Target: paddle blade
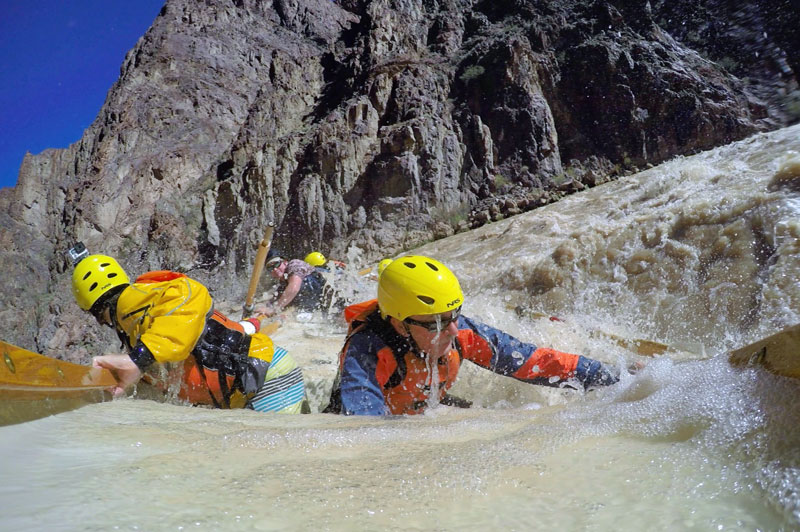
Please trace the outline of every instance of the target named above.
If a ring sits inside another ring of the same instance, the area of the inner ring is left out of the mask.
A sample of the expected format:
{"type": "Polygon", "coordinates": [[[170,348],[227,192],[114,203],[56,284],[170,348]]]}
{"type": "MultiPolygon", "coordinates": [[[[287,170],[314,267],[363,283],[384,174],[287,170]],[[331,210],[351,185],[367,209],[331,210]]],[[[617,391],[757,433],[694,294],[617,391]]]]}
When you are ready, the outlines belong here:
{"type": "MultiPolygon", "coordinates": [[[[662,343],[651,340],[635,338],[626,338],[613,333],[597,329],[586,329],[591,337],[608,340],[627,350],[640,356],[649,357],[653,357],[663,355],[680,355],[682,358],[693,359],[705,357],[699,354],[693,353],[662,343]]],[[[520,317],[526,317],[530,319],[548,319],[551,321],[564,322],[563,319],[537,311],[520,307],[511,307],[520,317]]]]}
{"type": "Polygon", "coordinates": [[[281,322],[279,321],[274,321],[269,323],[263,324],[259,332],[266,335],[271,335],[275,333],[280,328],[281,322]]]}
{"type": "Polygon", "coordinates": [[[729,362],[735,366],[761,366],[773,373],[787,377],[800,378],[800,324],[796,324],[768,337],[733,351],[729,355],[729,362]]]}
{"type": "Polygon", "coordinates": [[[29,351],[5,342],[0,341],[0,409],[0,426],[26,421],[77,408],[86,404],[107,400],[112,397],[106,390],[115,384],[115,380],[108,370],[66,362],[29,351]]]}
{"type": "Polygon", "coordinates": [[[41,355],[2,341],[0,341],[0,353],[3,359],[0,363],[0,385],[4,388],[12,387],[37,388],[107,388],[115,385],[115,380],[109,371],[102,369],[72,363],[41,355]]]}

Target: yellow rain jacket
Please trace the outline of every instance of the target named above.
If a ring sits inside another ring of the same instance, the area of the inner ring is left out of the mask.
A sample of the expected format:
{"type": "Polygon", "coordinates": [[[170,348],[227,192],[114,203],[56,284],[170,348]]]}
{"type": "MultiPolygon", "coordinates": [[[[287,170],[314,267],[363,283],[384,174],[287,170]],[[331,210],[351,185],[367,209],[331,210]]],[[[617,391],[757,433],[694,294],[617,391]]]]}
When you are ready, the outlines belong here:
{"type": "Polygon", "coordinates": [[[144,371],[152,363],[183,362],[183,382],[178,396],[193,403],[208,404],[227,408],[245,406],[247,400],[255,395],[263,385],[275,351],[273,343],[268,336],[258,333],[246,335],[241,325],[214,311],[212,298],[204,285],[182,274],[166,271],[158,271],[144,274],[122,291],[118,299],[114,318],[116,327],[122,341],[127,345],[131,359],[144,371]]]}
{"type": "Polygon", "coordinates": [[[211,315],[213,302],[207,289],[200,283],[187,277],[182,277],[172,280],[160,282],[133,283],[122,292],[118,300],[116,312],[117,323],[130,340],[143,343],[158,363],[182,361],[188,357],[203,333],[207,320],[211,315]]]}

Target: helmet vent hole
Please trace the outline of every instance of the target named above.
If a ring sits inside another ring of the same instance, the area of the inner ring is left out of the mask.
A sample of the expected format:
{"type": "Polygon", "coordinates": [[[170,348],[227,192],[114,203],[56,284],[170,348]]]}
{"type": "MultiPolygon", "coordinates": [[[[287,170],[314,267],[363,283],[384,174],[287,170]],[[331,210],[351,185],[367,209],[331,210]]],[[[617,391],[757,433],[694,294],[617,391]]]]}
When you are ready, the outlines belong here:
{"type": "Polygon", "coordinates": [[[84,280],[85,281],[89,276],[90,278],[91,272],[90,270],[89,272],[88,272],[84,275],[82,280],[84,280]]]}
{"type": "Polygon", "coordinates": [[[438,271],[439,270],[437,266],[429,262],[426,262],[425,264],[434,271],[438,271]]]}
{"type": "Polygon", "coordinates": [[[117,273],[110,273],[106,276],[109,278],[113,278],[117,276],[117,273]]]}
{"type": "Polygon", "coordinates": [[[416,268],[416,264],[415,264],[411,262],[404,262],[404,265],[411,269],[416,268]]]}
{"type": "Polygon", "coordinates": [[[93,291],[98,285],[96,282],[94,284],[93,282],[89,289],[89,292],[93,291]]]}
{"type": "Polygon", "coordinates": [[[102,263],[101,262],[100,267],[103,268],[110,266],[112,264],[105,262],[107,263],[102,263]]]}
{"type": "Polygon", "coordinates": [[[418,295],[417,298],[424,303],[428,305],[430,305],[434,304],[435,300],[433,298],[426,296],[422,295],[418,295]]]}

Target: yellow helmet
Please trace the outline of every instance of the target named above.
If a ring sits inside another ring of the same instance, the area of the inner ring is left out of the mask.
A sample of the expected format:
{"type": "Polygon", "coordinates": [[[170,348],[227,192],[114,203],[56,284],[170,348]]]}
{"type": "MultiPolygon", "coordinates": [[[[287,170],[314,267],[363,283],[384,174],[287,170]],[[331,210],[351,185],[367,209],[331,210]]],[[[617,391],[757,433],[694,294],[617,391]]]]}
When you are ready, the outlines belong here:
{"type": "Polygon", "coordinates": [[[378,277],[382,273],[391,262],[393,262],[393,259],[387,259],[384,259],[379,263],[378,268],[378,277]]]}
{"type": "Polygon", "coordinates": [[[385,266],[378,281],[378,304],[383,317],[390,316],[403,320],[412,315],[426,315],[442,313],[459,309],[463,302],[463,295],[457,278],[448,268],[438,261],[424,256],[406,256],[393,261],[385,266]]]}
{"type": "Polygon", "coordinates": [[[305,257],[304,261],[311,265],[316,267],[323,266],[327,261],[326,257],[320,252],[316,251],[310,253],[305,257]]]}
{"type": "Polygon", "coordinates": [[[81,260],[74,268],[72,280],[72,292],[79,307],[84,310],[90,310],[95,303],[105,294],[114,287],[130,283],[129,278],[116,260],[108,256],[100,255],[91,255],[81,260]]]}

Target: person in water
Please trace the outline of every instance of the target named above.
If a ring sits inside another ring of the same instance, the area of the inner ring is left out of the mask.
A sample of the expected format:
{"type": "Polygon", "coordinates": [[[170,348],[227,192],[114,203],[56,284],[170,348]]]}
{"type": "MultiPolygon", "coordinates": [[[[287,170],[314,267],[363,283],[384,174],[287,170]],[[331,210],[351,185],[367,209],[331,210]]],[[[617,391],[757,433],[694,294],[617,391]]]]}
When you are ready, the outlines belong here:
{"type": "Polygon", "coordinates": [[[619,380],[618,372],[598,361],[525,343],[499,330],[461,315],[463,295],[457,278],[444,264],[425,256],[404,256],[382,267],[378,283],[377,299],[353,305],[345,309],[345,318],[349,324],[348,334],[339,356],[339,369],[326,412],[350,415],[392,415],[421,413],[429,405],[432,392],[436,401],[457,406],[468,406],[464,400],[451,399],[445,394],[455,381],[462,361],[466,359],[492,371],[529,383],[550,386],[567,386],[586,389],[613,384],[619,380]]]}
{"type": "Polygon", "coordinates": [[[334,268],[340,269],[338,261],[328,261],[320,252],[312,252],[303,260],[297,259],[287,260],[271,249],[266,265],[272,278],[280,283],[280,292],[271,304],[268,304],[264,310],[264,314],[269,317],[278,314],[291,305],[301,311],[306,312],[329,309],[332,302],[332,291],[324,275],[330,272],[327,266],[332,263],[334,268]]]}
{"type": "Polygon", "coordinates": [[[116,259],[103,255],[89,255],[84,246],[80,244],[69,251],[75,266],[72,278],[72,292],[79,307],[93,315],[99,323],[115,330],[127,352],[93,357],[93,366],[109,369],[117,380],[114,395],[122,395],[127,388],[137,383],[149,369],[159,363],[176,363],[184,366],[178,397],[194,404],[212,405],[218,408],[239,408],[286,413],[298,413],[308,410],[302,373],[286,350],[275,345],[267,335],[259,333],[260,321],[257,317],[236,323],[213,309],[213,301],[205,285],[179,272],[156,271],[143,274],[132,283],[116,259]]]}
{"type": "Polygon", "coordinates": [[[317,268],[321,268],[327,271],[345,269],[346,265],[344,262],[332,259],[327,259],[324,254],[318,251],[315,251],[308,254],[304,259],[305,262],[317,268]]]}

